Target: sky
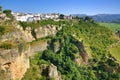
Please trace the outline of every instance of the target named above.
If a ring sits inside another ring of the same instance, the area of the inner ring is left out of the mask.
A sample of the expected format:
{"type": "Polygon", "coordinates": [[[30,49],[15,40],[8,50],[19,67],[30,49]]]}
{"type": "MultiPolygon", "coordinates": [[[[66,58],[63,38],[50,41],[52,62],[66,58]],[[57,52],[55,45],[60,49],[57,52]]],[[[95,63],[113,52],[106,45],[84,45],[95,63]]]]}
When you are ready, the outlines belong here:
{"type": "Polygon", "coordinates": [[[120,14],[120,0],[0,0],[0,6],[4,7],[3,8],[3,10],[8,9],[12,10],[14,12],[32,13],[55,13],[70,14],[86,14],[90,15],[101,14],[120,14]]]}

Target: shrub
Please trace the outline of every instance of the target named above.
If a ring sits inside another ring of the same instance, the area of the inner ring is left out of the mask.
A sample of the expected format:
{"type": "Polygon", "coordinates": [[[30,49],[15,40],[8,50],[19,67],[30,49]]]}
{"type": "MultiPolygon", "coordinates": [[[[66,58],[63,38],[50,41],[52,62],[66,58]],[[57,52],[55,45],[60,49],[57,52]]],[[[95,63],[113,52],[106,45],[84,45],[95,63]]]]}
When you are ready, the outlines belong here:
{"type": "Polygon", "coordinates": [[[4,26],[0,26],[0,35],[3,35],[5,31],[5,27],[4,26]]]}
{"type": "Polygon", "coordinates": [[[4,43],[0,45],[0,48],[9,49],[13,48],[11,47],[13,46],[9,43],[4,43]]]}

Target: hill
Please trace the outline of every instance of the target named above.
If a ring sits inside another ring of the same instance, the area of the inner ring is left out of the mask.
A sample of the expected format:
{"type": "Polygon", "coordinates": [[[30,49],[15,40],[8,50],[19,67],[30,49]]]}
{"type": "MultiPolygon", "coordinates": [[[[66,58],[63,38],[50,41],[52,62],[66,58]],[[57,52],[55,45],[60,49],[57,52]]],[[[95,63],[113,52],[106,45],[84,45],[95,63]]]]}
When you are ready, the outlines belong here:
{"type": "Polygon", "coordinates": [[[89,17],[81,18],[77,17],[79,18],[69,19],[60,19],[59,21],[55,21],[50,19],[48,20],[44,20],[29,22],[18,22],[15,20],[10,18],[9,20],[3,20],[0,24],[0,80],[17,80],[15,79],[24,80],[119,80],[120,78],[120,72],[119,51],[119,39],[115,34],[115,32],[111,30],[106,27],[100,25],[90,18],[89,17]],[[113,45],[115,44],[116,46],[113,45]]]}
{"type": "Polygon", "coordinates": [[[109,22],[116,23],[120,23],[120,14],[100,14],[94,15],[90,16],[92,15],[80,14],[74,14],[71,16],[76,16],[83,17],[88,16],[94,19],[95,21],[100,22],[109,22]]]}
{"type": "Polygon", "coordinates": [[[116,80],[120,79],[119,75],[119,71],[115,71],[118,70],[119,65],[113,57],[108,51],[108,47],[114,43],[118,42],[117,41],[117,39],[115,36],[114,32],[113,32],[107,28],[104,27],[94,22],[79,19],[77,20],[68,21],[64,20],[60,22],[60,25],[64,25],[61,30],[58,31],[55,37],[49,38],[52,39],[48,42],[48,46],[47,50],[37,54],[35,57],[30,59],[31,63],[31,67],[26,73],[23,79],[23,80],[32,79],[39,79],[44,80],[48,79],[63,80],[99,80],[103,79],[107,80],[116,79],[116,80]],[[53,71],[50,70],[54,69],[53,70],[53,71]],[[56,68],[57,66],[57,70],[56,68]]]}
{"type": "Polygon", "coordinates": [[[95,21],[100,22],[107,22],[120,23],[120,14],[99,14],[97,15],[91,16],[95,21]]]}

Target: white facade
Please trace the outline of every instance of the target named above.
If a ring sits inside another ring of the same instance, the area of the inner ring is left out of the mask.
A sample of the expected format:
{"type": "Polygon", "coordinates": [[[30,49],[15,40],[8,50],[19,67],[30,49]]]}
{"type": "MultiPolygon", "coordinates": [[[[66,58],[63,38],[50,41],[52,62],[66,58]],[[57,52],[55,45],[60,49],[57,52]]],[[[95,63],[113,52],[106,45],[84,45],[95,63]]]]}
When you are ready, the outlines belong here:
{"type": "Polygon", "coordinates": [[[25,21],[26,22],[27,21],[27,17],[25,16],[17,15],[19,16],[15,16],[16,20],[19,21],[25,21]]]}
{"type": "Polygon", "coordinates": [[[26,22],[33,21],[41,20],[54,19],[58,19],[59,15],[60,14],[39,14],[41,13],[35,14],[31,14],[17,13],[13,13],[13,14],[17,21],[22,21],[26,22]]]}
{"type": "Polygon", "coordinates": [[[31,22],[35,20],[34,19],[33,17],[28,17],[27,20],[27,22],[31,22]]]}

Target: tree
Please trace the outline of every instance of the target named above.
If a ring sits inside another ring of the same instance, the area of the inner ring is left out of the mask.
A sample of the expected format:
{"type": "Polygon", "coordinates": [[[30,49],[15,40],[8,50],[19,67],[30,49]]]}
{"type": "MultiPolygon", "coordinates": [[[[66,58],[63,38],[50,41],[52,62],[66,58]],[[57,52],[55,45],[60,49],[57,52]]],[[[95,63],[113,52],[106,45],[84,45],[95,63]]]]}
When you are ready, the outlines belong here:
{"type": "Polygon", "coordinates": [[[2,13],[2,6],[0,6],[0,13],[2,13]]]}
{"type": "Polygon", "coordinates": [[[13,19],[13,15],[11,13],[13,12],[10,10],[4,10],[3,13],[5,13],[7,17],[11,18],[12,19],[13,19]]]}
{"type": "Polygon", "coordinates": [[[59,17],[60,19],[64,19],[64,15],[62,14],[60,14],[59,17]]]}
{"type": "Polygon", "coordinates": [[[94,21],[91,17],[87,16],[84,18],[84,21],[89,22],[87,21],[91,22],[95,22],[94,21]]]}
{"type": "Polygon", "coordinates": [[[20,20],[19,24],[23,27],[24,31],[28,25],[27,22],[22,22],[20,20]]]}

